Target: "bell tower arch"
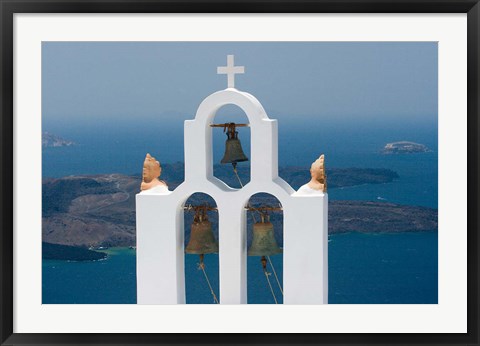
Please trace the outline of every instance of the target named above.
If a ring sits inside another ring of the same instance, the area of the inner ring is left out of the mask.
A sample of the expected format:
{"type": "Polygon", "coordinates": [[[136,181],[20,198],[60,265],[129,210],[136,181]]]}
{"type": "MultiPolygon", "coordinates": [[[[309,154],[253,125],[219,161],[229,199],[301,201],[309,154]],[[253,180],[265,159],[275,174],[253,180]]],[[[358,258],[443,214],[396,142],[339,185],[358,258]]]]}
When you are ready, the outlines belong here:
{"type": "Polygon", "coordinates": [[[249,121],[251,133],[251,181],[271,180],[278,178],[278,125],[276,120],[269,119],[263,107],[255,97],[247,93],[232,89],[225,89],[208,96],[200,105],[196,113],[195,119],[185,121],[185,138],[189,138],[190,142],[185,141],[185,181],[201,177],[210,180],[214,180],[212,168],[213,162],[212,146],[212,130],[211,125],[218,109],[225,105],[232,104],[237,106],[243,110],[249,121]],[[198,135],[205,133],[205,137],[198,135]]]}

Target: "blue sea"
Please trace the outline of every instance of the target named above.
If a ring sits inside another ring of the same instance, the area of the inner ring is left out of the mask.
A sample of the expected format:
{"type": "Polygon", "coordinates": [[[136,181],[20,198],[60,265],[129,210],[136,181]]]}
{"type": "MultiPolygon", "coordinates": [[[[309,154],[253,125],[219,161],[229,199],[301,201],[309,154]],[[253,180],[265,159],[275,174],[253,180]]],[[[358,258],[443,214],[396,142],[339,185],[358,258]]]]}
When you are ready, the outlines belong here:
{"type": "MultiPolygon", "coordinates": [[[[325,153],[327,167],[387,168],[396,171],[400,178],[392,183],[333,189],[328,190],[330,200],[369,200],[438,208],[438,181],[437,124],[384,123],[372,125],[359,122],[343,124],[333,122],[323,123],[316,121],[307,126],[293,122],[279,122],[279,166],[308,166],[321,153],[325,153]],[[432,152],[404,155],[382,155],[381,150],[386,142],[409,140],[427,145],[432,152]]],[[[438,233],[434,232],[376,233],[350,233],[329,236],[329,304],[436,304],[438,300],[438,233]]],[[[145,153],[149,152],[163,163],[183,162],[183,118],[170,124],[158,123],[104,123],[100,121],[94,124],[44,123],[43,130],[77,142],[75,147],[43,148],[42,177],[60,177],[69,175],[115,173],[136,174],[140,176],[145,153]]],[[[42,298],[44,304],[134,304],[136,299],[135,250],[121,248],[114,248],[107,250],[109,256],[106,260],[94,262],[43,261],[42,298]]],[[[185,271],[186,277],[187,303],[214,303],[202,272],[197,269],[198,256],[186,255],[185,271]]],[[[270,304],[274,302],[257,256],[248,259],[248,302],[255,304],[270,304]]],[[[206,269],[215,292],[218,296],[218,255],[206,255],[206,269]]],[[[213,137],[214,161],[219,162],[224,150],[224,135],[219,130],[213,137]]],[[[250,151],[248,130],[239,129],[240,137],[248,157],[250,151]]],[[[282,283],[282,255],[270,257],[282,283]]],[[[275,279],[272,274],[270,278],[278,303],[283,301],[275,279]]]]}

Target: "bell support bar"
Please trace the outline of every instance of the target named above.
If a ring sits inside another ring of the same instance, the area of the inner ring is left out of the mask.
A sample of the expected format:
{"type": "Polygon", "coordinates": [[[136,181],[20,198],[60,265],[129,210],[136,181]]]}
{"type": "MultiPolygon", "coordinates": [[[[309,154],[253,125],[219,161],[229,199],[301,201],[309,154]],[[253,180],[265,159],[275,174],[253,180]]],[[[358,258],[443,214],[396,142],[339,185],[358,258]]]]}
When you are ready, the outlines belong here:
{"type": "Polygon", "coordinates": [[[188,205],[183,207],[183,209],[187,211],[195,211],[204,209],[206,211],[218,211],[218,208],[216,207],[212,207],[208,205],[188,205]]]}
{"type": "MultiPolygon", "coordinates": [[[[201,210],[204,209],[210,211],[218,211],[218,207],[213,207],[206,205],[188,205],[183,207],[184,210],[189,211],[195,211],[199,209],[201,210]]],[[[244,208],[249,211],[283,211],[283,207],[279,206],[280,207],[269,207],[271,206],[255,207],[248,206],[244,208]]]]}
{"type": "Polygon", "coordinates": [[[234,134],[237,127],[250,127],[250,124],[243,124],[229,123],[225,123],[223,124],[210,124],[210,127],[219,127],[223,128],[223,132],[226,132],[228,128],[228,132],[231,134],[234,134]]]}
{"type": "Polygon", "coordinates": [[[283,207],[279,206],[280,207],[271,207],[267,206],[259,207],[254,207],[248,206],[244,208],[249,211],[257,211],[261,212],[272,211],[283,211],[283,207]]]}
{"type": "Polygon", "coordinates": [[[232,125],[236,127],[250,127],[250,124],[243,124],[229,123],[225,123],[223,124],[210,124],[210,127],[218,127],[227,128],[232,125]]]}

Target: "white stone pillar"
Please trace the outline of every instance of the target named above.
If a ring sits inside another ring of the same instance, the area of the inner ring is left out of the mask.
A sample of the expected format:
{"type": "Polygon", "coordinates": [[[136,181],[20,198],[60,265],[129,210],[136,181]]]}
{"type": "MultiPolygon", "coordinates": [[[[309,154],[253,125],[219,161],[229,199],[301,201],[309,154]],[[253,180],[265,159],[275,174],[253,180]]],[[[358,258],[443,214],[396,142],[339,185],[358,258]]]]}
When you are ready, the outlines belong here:
{"type": "Polygon", "coordinates": [[[276,120],[266,119],[262,119],[256,124],[251,126],[251,181],[255,181],[259,183],[270,183],[278,177],[278,125],[276,120]]]}
{"type": "Polygon", "coordinates": [[[283,260],[284,304],[328,304],[328,194],[308,195],[298,195],[294,194],[288,208],[284,205],[284,256],[283,260]]]}
{"type": "Polygon", "coordinates": [[[193,185],[198,184],[203,187],[206,181],[213,176],[213,157],[211,145],[212,145],[212,129],[205,123],[189,120],[184,122],[184,142],[185,164],[185,181],[193,185]]]}
{"type": "Polygon", "coordinates": [[[184,249],[183,210],[179,206],[179,202],[171,197],[171,192],[165,194],[141,193],[136,195],[137,250],[137,304],[185,304],[184,264],[183,247],[184,249]]]}
{"type": "Polygon", "coordinates": [[[247,268],[246,269],[247,262],[246,258],[247,254],[246,243],[247,241],[245,219],[246,221],[246,212],[243,204],[237,203],[232,205],[227,193],[222,201],[217,201],[219,213],[219,258],[220,304],[247,304],[247,282],[246,278],[247,268]]]}

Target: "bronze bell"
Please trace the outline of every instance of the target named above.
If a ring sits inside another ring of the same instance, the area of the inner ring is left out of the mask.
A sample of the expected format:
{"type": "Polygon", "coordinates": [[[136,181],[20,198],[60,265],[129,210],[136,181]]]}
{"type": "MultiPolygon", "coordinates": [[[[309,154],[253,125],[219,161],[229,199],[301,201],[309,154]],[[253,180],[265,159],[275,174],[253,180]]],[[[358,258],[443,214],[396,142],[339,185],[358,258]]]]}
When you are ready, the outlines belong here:
{"type": "Polygon", "coordinates": [[[219,248],[218,244],[215,240],[212,230],[211,222],[204,216],[197,217],[196,216],[191,226],[191,230],[190,239],[185,251],[188,254],[203,254],[218,253],[219,248]]]}
{"type": "Polygon", "coordinates": [[[221,161],[222,164],[231,163],[235,164],[238,162],[248,161],[248,157],[244,153],[239,139],[238,138],[238,132],[236,131],[228,132],[227,133],[227,138],[225,152],[224,156],[221,161]]]}
{"type": "Polygon", "coordinates": [[[258,222],[253,225],[253,238],[251,246],[248,252],[248,256],[269,256],[278,254],[282,253],[282,249],[278,247],[277,243],[275,239],[274,234],[273,224],[269,222],[258,222]]]}

